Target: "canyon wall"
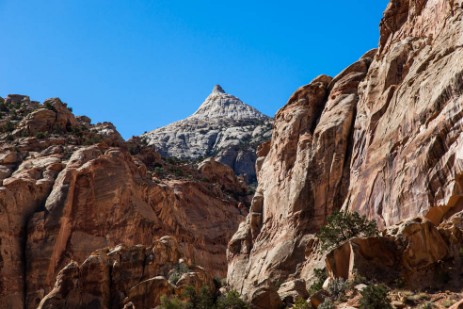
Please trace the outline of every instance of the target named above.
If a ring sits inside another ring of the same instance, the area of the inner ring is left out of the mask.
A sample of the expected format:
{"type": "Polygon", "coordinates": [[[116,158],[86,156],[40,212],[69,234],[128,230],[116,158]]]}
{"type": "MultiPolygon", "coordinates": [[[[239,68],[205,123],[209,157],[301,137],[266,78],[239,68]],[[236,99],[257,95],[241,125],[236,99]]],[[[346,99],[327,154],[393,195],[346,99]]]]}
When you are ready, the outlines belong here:
{"type": "Polygon", "coordinates": [[[377,221],[380,227],[390,226],[422,215],[436,225],[449,216],[463,209],[461,200],[462,180],[462,152],[463,78],[461,61],[463,57],[462,1],[432,0],[395,0],[390,2],[381,21],[379,47],[365,54],[362,58],[335,77],[320,76],[308,85],[298,89],[276,116],[271,142],[257,160],[259,184],[248,215],[229,244],[228,257],[229,261],[228,282],[259,308],[278,308],[278,298],[289,281],[294,285],[301,280],[307,284],[311,278],[314,267],[324,264],[324,259],[316,252],[317,242],[314,235],[334,210],[342,209],[359,212],[377,221]]]}
{"type": "MultiPolygon", "coordinates": [[[[110,123],[92,125],[87,117],[75,117],[59,99],[50,99],[41,104],[32,101],[27,96],[10,96],[1,100],[0,147],[0,261],[0,302],[7,308],[36,308],[42,299],[53,289],[59,271],[69,265],[80,265],[95,251],[118,245],[133,246],[141,245],[150,246],[164,235],[175,236],[179,255],[191,265],[203,265],[211,276],[224,277],[226,272],[226,245],[243,217],[245,198],[246,186],[236,178],[230,168],[217,162],[203,162],[201,169],[189,164],[171,164],[164,161],[156,151],[139,140],[125,142],[110,123]]],[[[150,278],[146,275],[133,281],[133,285],[150,278]]],[[[107,258],[103,269],[110,269],[107,258]]],[[[176,261],[172,260],[168,262],[174,265],[176,261]]],[[[161,271],[155,275],[164,275],[161,271]]]]}

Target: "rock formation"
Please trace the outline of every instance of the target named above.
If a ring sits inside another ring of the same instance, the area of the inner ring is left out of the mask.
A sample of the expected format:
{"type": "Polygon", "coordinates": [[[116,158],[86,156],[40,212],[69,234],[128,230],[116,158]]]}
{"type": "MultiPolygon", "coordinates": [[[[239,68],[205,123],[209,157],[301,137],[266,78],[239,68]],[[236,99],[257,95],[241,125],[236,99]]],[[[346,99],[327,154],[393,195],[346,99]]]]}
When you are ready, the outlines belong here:
{"type": "MultiPolygon", "coordinates": [[[[272,120],[246,105],[217,86],[196,113],[184,120],[125,142],[111,123],[92,124],[87,117],[75,117],[67,106],[58,99],[50,99],[41,104],[21,95],[11,95],[0,102],[0,303],[6,308],[84,308],[144,308],[158,305],[161,294],[177,294],[188,285],[211,285],[211,276],[223,276],[227,270],[224,245],[228,242],[228,283],[257,309],[271,309],[293,304],[298,298],[306,299],[316,268],[326,268],[329,276],[309,301],[316,307],[327,297],[329,287],[336,280],[360,277],[415,289],[437,290],[435,300],[442,289],[454,303],[462,298],[463,236],[463,133],[463,49],[463,0],[394,0],[388,5],[381,23],[379,48],[370,51],[334,78],[322,75],[297,90],[275,117],[271,141],[256,145],[266,139],[272,120]],[[316,234],[333,212],[340,209],[357,212],[377,222],[382,232],[372,237],[356,237],[346,240],[328,252],[321,252],[316,234]],[[259,183],[249,210],[246,184],[233,173],[252,179],[254,163],[259,183]],[[197,165],[173,159],[165,160],[145,140],[160,149],[162,155],[183,158],[215,157],[197,165]],[[167,280],[180,268],[189,270],[174,280],[167,280]]],[[[359,293],[365,286],[354,286],[353,298],[343,304],[344,308],[358,307],[359,293]]],[[[400,293],[391,296],[397,307],[404,308],[408,300],[400,293]]]]}
{"type": "Polygon", "coordinates": [[[191,285],[197,288],[208,286],[212,291],[214,287],[211,276],[202,268],[187,264],[181,259],[175,238],[169,237],[162,237],[151,246],[145,246],[139,245],[131,247],[120,245],[114,248],[102,249],[92,253],[81,265],[73,261],[64,267],[58,274],[53,290],[44,297],[37,308],[39,309],[68,308],[153,308],[160,304],[160,300],[163,295],[167,296],[179,294],[186,285],[191,285]]]}
{"type": "Polygon", "coordinates": [[[270,139],[272,119],[264,115],[252,107],[244,103],[235,96],[225,93],[221,86],[216,85],[211,93],[194,114],[182,120],[144,134],[150,144],[154,145],[163,156],[192,160],[200,158],[213,157],[218,161],[231,167],[237,175],[244,176],[248,183],[255,181],[256,175],[255,171],[256,147],[261,143],[270,139]]]}
{"type": "MultiPolygon", "coordinates": [[[[0,302],[7,308],[35,308],[54,286],[62,293],[78,280],[72,276],[86,269],[98,271],[101,276],[81,279],[88,283],[87,291],[106,294],[105,275],[108,271],[107,258],[100,254],[98,258],[87,259],[94,251],[121,244],[125,246],[150,245],[164,235],[176,236],[179,254],[189,263],[204,266],[210,275],[224,277],[226,272],[226,244],[242,219],[246,201],[246,186],[235,177],[231,169],[217,162],[203,164],[204,174],[192,164],[170,163],[163,161],[158,153],[138,139],[124,142],[112,124],[104,123],[92,125],[87,117],[75,117],[59,99],[50,99],[41,104],[30,101],[28,97],[15,95],[0,101],[2,126],[0,136],[0,213],[0,302]],[[205,168],[212,163],[221,174],[214,174],[214,169],[205,168]]],[[[133,298],[143,298],[138,291],[133,298]]],[[[60,301],[68,296],[61,295],[60,301]]]]}
{"type": "MultiPolygon", "coordinates": [[[[309,283],[314,267],[324,266],[324,258],[314,253],[317,245],[314,235],[325,222],[327,216],[337,209],[356,211],[373,219],[383,228],[422,216],[428,221],[424,234],[432,240],[418,236],[416,248],[404,254],[404,264],[414,271],[424,265],[431,266],[446,257],[455,258],[446,248],[449,239],[444,240],[434,227],[462,209],[461,196],[463,164],[461,159],[463,100],[463,76],[461,67],[463,31],[461,20],[463,16],[462,1],[427,0],[399,0],[390,2],[384,14],[380,28],[381,35],[379,48],[371,51],[334,78],[320,76],[308,85],[298,89],[285,106],[276,114],[271,143],[257,160],[259,184],[248,215],[229,244],[228,282],[259,308],[277,308],[277,301],[271,307],[261,302],[263,292],[270,297],[281,291],[282,282],[302,279],[309,283]]],[[[344,246],[346,254],[354,249],[352,244],[364,240],[353,240],[344,246]]],[[[388,245],[382,241],[376,241],[378,248],[388,245]]],[[[367,247],[375,248],[373,238],[367,247]]]]}

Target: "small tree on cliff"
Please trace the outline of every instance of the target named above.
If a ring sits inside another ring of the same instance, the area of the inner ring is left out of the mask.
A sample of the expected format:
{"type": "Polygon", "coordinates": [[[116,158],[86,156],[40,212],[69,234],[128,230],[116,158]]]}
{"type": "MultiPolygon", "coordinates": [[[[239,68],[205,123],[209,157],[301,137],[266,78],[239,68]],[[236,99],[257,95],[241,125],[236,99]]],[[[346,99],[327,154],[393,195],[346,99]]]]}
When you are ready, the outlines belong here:
{"type": "Polygon", "coordinates": [[[356,212],[347,212],[339,211],[334,213],[327,218],[327,224],[321,228],[317,235],[321,243],[321,250],[324,251],[335,247],[347,240],[357,236],[368,236],[366,237],[374,236],[378,234],[377,226],[375,221],[368,220],[365,216],[361,216],[356,212]]]}

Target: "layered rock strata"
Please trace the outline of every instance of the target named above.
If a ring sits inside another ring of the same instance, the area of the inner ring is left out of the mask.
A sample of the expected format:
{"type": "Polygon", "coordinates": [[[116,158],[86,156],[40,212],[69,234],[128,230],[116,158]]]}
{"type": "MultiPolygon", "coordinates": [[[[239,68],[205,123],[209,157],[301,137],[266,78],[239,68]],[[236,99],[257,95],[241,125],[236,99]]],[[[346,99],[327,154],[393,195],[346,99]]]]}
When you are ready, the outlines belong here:
{"type": "Polygon", "coordinates": [[[78,263],[66,270],[72,271],[96,250],[121,244],[127,246],[150,245],[163,235],[174,235],[178,242],[178,250],[189,263],[203,265],[212,276],[224,277],[227,268],[225,256],[226,245],[243,217],[238,206],[246,202],[246,186],[236,178],[230,168],[216,162],[203,163],[204,174],[193,165],[163,162],[160,155],[140,140],[124,142],[111,123],[92,125],[87,117],[75,117],[59,99],[46,100],[43,104],[31,102],[26,96],[10,96],[0,102],[1,115],[4,125],[1,129],[0,166],[0,224],[0,302],[7,308],[35,308],[53,287],[59,271],[72,262],[78,263]],[[214,169],[206,167],[212,164],[226,176],[226,181],[221,181],[223,175],[214,174],[214,169]]]}
{"type": "MultiPolygon", "coordinates": [[[[435,226],[462,209],[461,196],[461,160],[463,99],[462,95],[463,83],[461,69],[463,30],[461,20],[463,16],[462,1],[426,0],[392,0],[386,10],[380,26],[381,35],[379,48],[368,53],[335,78],[322,76],[297,91],[276,115],[271,145],[257,160],[259,169],[259,185],[248,216],[229,244],[229,283],[243,293],[245,297],[259,307],[264,308],[257,296],[265,290],[268,296],[279,292],[281,283],[297,279],[310,280],[313,267],[324,265],[323,258],[314,253],[317,245],[314,235],[325,222],[326,217],[337,209],[356,211],[373,219],[383,228],[421,216],[435,226]]],[[[432,254],[431,264],[449,255],[441,250],[432,254]]]]}
{"type": "Polygon", "coordinates": [[[64,308],[121,308],[134,309],[153,308],[159,305],[162,296],[179,295],[186,286],[194,286],[198,292],[201,287],[206,286],[213,292],[215,288],[212,279],[208,273],[200,267],[189,265],[179,258],[180,256],[175,238],[165,236],[150,246],[139,245],[130,247],[120,245],[114,248],[102,249],[92,253],[81,265],[73,261],[64,267],[58,274],[53,290],[44,297],[37,308],[41,309],[64,308]],[[177,271],[182,268],[182,272],[177,271]]]}

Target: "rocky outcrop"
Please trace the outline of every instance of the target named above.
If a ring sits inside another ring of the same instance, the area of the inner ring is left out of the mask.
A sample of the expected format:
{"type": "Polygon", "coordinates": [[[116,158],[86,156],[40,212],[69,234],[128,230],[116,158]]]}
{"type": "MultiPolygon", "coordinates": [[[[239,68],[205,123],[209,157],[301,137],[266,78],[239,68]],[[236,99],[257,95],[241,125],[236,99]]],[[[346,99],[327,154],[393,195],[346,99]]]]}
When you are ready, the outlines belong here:
{"type": "MultiPolygon", "coordinates": [[[[182,260],[178,260],[180,256],[175,238],[165,236],[161,238],[151,246],[137,246],[129,247],[121,245],[114,248],[102,249],[92,253],[81,265],[73,261],[64,267],[58,274],[53,290],[43,298],[37,308],[41,309],[64,308],[153,308],[160,304],[160,298],[164,295],[168,296],[178,293],[182,287],[182,280],[175,282],[169,278],[182,260]]],[[[185,264],[185,273],[181,274],[182,278],[196,278],[198,288],[206,286],[213,290],[212,278],[201,268],[185,264]]]]}
{"type": "Polygon", "coordinates": [[[277,113],[270,147],[264,145],[261,154],[266,159],[260,160],[259,184],[250,209],[250,213],[229,244],[229,266],[228,277],[229,283],[250,298],[254,290],[261,288],[278,290],[273,282],[283,282],[290,276],[299,276],[312,268],[304,269],[304,262],[313,245],[313,235],[324,222],[325,217],[335,209],[340,208],[347,193],[349,182],[350,146],[358,98],[357,89],[359,83],[365,76],[375,52],[369,52],[361,59],[336,77],[320,76],[308,85],[301,88],[292,96],[287,104],[277,113]]]}
{"type": "Polygon", "coordinates": [[[460,21],[463,12],[460,1],[416,1],[403,0],[390,2],[381,24],[381,40],[379,50],[365,79],[360,86],[360,97],[355,127],[351,168],[351,184],[345,207],[369,215],[385,227],[422,214],[437,225],[449,214],[463,206],[460,199],[462,185],[461,178],[462,173],[461,146],[463,141],[461,133],[463,109],[462,105],[463,77],[461,62],[463,55],[463,26],[460,21]]]}
{"type": "MultiPolygon", "coordinates": [[[[407,236],[409,248],[403,252],[403,266],[412,269],[423,266],[430,267],[449,253],[434,226],[461,210],[462,166],[461,154],[462,136],[462,74],[461,70],[463,27],[460,21],[463,15],[462,1],[422,1],[400,0],[390,2],[381,24],[381,35],[379,48],[370,52],[335,78],[322,76],[298,90],[276,116],[270,149],[258,160],[259,184],[248,217],[229,243],[229,283],[251,300],[254,292],[262,289],[277,290],[282,282],[299,278],[310,281],[312,269],[320,265],[322,257],[313,253],[317,243],[313,236],[325,222],[326,217],[337,209],[356,211],[373,219],[383,228],[421,216],[430,221],[424,225],[409,225],[399,234],[407,236]]],[[[345,257],[363,248],[366,261],[370,261],[368,250],[386,251],[388,244],[380,240],[369,239],[365,244],[362,240],[355,240],[339,249],[345,257]]],[[[388,265],[392,262],[385,256],[378,265],[388,265]]],[[[336,264],[349,262],[341,258],[336,264]]]]}
{"type": "Polygon", "coordinates": [[[258,145],[270,138],[272,123],[272,119],[264,115],[252,107],[244,103],[236,97],[226,93],[218,84],[195,113],[186,119],[182,120],[144,134],[150,144],[154,145],[163,156],[192,160],[208,157],[213,157],[218,161],[231,167],[237,175],[243,176],[247,182],[254,182],[256,177],[255,168],[256,157],[255,152],[258,145]]]}
{"type": "MultiPolygon", "coordinates": [[[[226,272],[226,245],[243,217],[238,206],[245,202],[246,186],[224,165],[213,161],[215,169],[204,170],[204,174],[193,165],[164,162],[158,153],[138,139],[125,143],[111,123],[92,124],[87,117],[74,117],[69,108],[57,99],[47,100],[44,105],[32,103],[26,96],[10,96],[1,104],[2,116],[8,124],[0,134],[1,145],[0,150],[0,220],[0,301],[7,308],[36,308],[44,297],[55,287],[59,293],[74,289],[68,296],[51,297],[51,304],[78,298],[93,304],[94,295],[107,300],[105,284],[109,271],[106,254],[91,254],[97,250],[112,246],[150,246],[164,234],[176,237],[180,254],[190,264],[202,265],[211,276],[224,277],[226,272]],[[76,283],[75,274],[82,276],[85,270],[97,276],[83,279],[88,286],[84,287],[76,283]],[[210,179],[227,179],[219,184],[213,183],[210,179]]],[[[153,275],[143,281],[131,282],[134,291],[122,290],[135,303],[144,301],[144,294],[166,286],[153,275]]],[[[127,253],[138,255],[141,268],[146,262],[144,256],[134,251],[127,253]]],[[[124,281],[129,274],[125,274],[119,281],[124,281]]],[[[99,299],[95,306],[104,306],[99,299]]],[[[113,279],[116,271],[111,267],[113,279]]]]}

